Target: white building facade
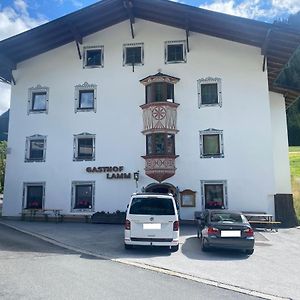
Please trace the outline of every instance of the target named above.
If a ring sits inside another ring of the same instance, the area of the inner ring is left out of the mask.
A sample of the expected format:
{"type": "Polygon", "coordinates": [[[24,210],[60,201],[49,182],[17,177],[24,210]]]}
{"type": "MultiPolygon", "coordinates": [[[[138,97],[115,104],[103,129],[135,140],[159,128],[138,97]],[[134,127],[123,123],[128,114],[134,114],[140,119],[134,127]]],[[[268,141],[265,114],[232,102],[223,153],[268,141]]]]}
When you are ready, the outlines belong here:
{"type": "Polygon", "coordinates": [[[20,62],[12,73],[16,83],[12,88],[7,163],[3,212],[4,216],[17,217],[25,208],[51,208],[62,209],[62,214],[92,214],[99,211],[112,212],[125,211],[131,194],[137,191],[172,192],[178,200],[181,219],[192,220],[195,212],[208,208],[227,208],[236,210],[274,213],[274,194],[291,194],[285,109],[285,98],[280,94],[269,90],[267,71],[262,71],[263,56],[260,48],[191,31],[187,40],[185,30],[136,17],[134,40],[128,26],[128,20],[120,22],[84,37],[80,49],[83,58],[79,60],[77,48],[70,42],[20,62]],[[138,171],[140,175],[137,182],[133,176],[138,171]]]}

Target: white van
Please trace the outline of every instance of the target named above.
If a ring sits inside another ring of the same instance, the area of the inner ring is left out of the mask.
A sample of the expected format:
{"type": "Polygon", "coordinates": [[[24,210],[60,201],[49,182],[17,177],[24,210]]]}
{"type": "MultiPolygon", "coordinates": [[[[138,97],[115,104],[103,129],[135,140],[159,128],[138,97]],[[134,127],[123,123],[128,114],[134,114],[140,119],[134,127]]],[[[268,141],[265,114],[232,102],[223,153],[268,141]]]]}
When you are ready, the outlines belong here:
{"type": "Polygon", "coordinates": [[[147,193],[138,193],[132,195],[127,209],[125,227],[125,248],[128,249],[134,245],[155,246],[167,246],[171,248],[171,251],[177,251],[179,246],[179,223],[178,214],[175,201],[172,195],[147,193]]]}

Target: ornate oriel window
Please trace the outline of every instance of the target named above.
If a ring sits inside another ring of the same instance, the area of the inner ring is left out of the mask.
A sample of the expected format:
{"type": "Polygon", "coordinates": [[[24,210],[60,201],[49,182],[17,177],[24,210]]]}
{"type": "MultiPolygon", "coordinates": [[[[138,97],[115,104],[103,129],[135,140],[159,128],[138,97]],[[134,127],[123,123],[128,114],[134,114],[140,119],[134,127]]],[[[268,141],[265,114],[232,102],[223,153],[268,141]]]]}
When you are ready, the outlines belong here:
{"type": "Polygon", "coordinates": [[[44,208],[45,188],[45,182],[39,182],[35,183],[24,183],[23,188],[23,209],[40,209],[44,208]]]}
{"type": "Polygon", "coordinates": [[[46,158],[46,136],[38,135],[34,135],[29,137],[28,138],[27,136],[26,141],[25,162],[44,162],[46,158]]]}
{"type": "Polygon", "coordinates": [[[84,84],[75,86],[75,113],[78,112],[82,112],[91,111],[96,112],[97,94],[97,85],[93,84],[88,84],[86,81],[84,84]]]}
{"type": "Polygon", "coordinates": [[[227,181],[223,180],[214,180],[212,181],[201,181],[202,201],[202,207],[206,209],[223,209],[227,208],[227,181]]]}
{"type": "Polygon", "coordinates": [[[187,57],[186,41],[166,41],[165,44],[165,62],[166,64],[175,63],[186,63],[187,61],[187,57]]]}
{"type": "Polygon", "coordinates": [[[200,136],[200,158],[223,158],[224,156],[223,130],[220,130],[211,128],[206,130],[199,132],[200,136]]]}
{"type": "Polygon", "coordinates": [[[40,85],[35,86],[37,87],[33,87],[29,88],[28,93],[28,103],[27,112],[28,114],[35,113],[48,113],[49,92],[49,88],[47,87],[43,87],[40,85]]]}
{"type": "Polygon", "coordinates": [[[104,46],[86,46],[82,49],[84,50],[83,59],[83,68],[100,68],[104,66],[104,46]]]}
{"type": "Polygon", "coordinates": [[[174,134],[162,133],[152,133],[154,134],[150,134],[146,135],[146,154],[150,156],[153,155],[175,155],[175,136],[174,134]]]}
{"type": "Polygon", "coordinates": [[[72,196],[71,207],[71,211],[76,212],[94,211],[95,193],[95,182],[93,181],[76,181],[72,182],[72,196]]]}
{"type": "Polygon", "coordinates": [[[74,156],[73,160],[76,161],[88,161],[95,160],[95,136],[94,134],[84,133],[80,133],[82,134],[74,135],[74,156]]]}
{"type": "Polygon", "coordinates": [[[164,101],[170,102],[174,102],[174,84],[165,82],[154,82],[146,86],[146,103],[159,102],[166,102],[164,101]]]}
{"type": "Polygon", "coordinates": [[[219,78],[206,77],[206,78],[199,79],[197,82],[198,84],[198,102],[199,108],[203,106],[222,106],[222,98],[221,83],[221,79],[219,78]]]}
{"type": "Polygon", "coordinates": [[[144,63],[144,43],[132,43],[128,44],[124,44],[123,47],[123,66],[134,66],[143,65],[144,63]]]}

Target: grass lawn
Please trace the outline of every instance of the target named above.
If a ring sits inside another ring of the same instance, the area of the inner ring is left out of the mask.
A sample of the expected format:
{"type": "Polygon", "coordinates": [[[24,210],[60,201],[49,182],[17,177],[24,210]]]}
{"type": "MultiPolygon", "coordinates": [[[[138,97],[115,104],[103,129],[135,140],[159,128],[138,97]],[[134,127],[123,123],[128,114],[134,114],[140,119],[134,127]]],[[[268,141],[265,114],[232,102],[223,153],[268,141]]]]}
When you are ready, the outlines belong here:
{"type": "Polygon", "coordinates": [[[294,198],[294,204],[297,216],[299,221],[300,221],[300,147],[291,147],[289,148],[290,154],[289,152],[290,163],[292,186],[294,198]]]}

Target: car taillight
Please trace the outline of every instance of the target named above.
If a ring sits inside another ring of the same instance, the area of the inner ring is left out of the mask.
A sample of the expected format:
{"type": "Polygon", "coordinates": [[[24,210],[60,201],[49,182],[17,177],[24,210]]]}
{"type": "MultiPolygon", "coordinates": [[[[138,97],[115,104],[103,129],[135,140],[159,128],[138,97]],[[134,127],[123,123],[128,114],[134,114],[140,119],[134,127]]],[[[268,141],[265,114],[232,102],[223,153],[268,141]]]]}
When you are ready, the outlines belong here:
{"type": "Polygon", "coordinates": [[[131,229],[131,225],[130,221],[126,219],[125,224],[125,230],[130,230],[131,229]]]}
{"type": "Polygon", "coordinates": [[[178,231],[179,229],[179,221],[175,221],[173,224],[173,231],[178,231]]]}
{"type": "Polygon", "coordinates": [[[219,229],[212,227],[208,227],[208,235],[215,235],[219,233],[219,229]]]}
{"type": "Polygon", "coordinates": [[[245,230],[243,231],[245,232],[247,237],[253,237],[254,236],[254,232],[252,228],[248,228],[245,230]]]}

